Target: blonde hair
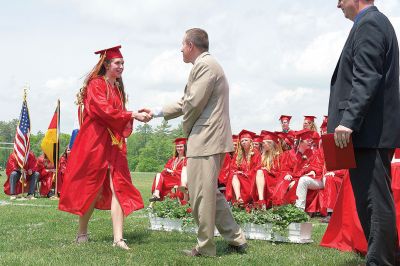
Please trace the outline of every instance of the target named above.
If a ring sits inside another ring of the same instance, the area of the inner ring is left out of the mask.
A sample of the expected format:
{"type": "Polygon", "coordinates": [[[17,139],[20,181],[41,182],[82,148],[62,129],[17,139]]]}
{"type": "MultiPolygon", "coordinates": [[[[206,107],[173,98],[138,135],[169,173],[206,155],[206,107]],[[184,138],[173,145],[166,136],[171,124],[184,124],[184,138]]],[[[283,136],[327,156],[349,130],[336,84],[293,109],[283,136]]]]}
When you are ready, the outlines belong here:
{"type": "MultiPolygon", "coordinates": [[[[84,103],[84,99],[86,98],[87,88],[88,85],[91,80],[99,76],[104,76],[106,72],[105,64],[109,65],[110,64],[112,59],[110,60],[106,60],[106,53],[103,53],[98,62],[93,68],[86,76],[82,87],[77,94],[76,102],[74,102],[78,105],[83,105],[84,103]]],[[[127,96],[126,96],[123,83],[122,78],[118,78],[117,77],[116,82],[117,87],[121,93],[122,97],[122,102],[124,110],[125,109],[125,105],[127,101],[127,96]]]]}
{"type": "MultiPolygon", "coordinates": [[[[237,153],[236,164],[238,166],[240,166],[241,163],[245,152],[240,142],[240,138],[239,141],[237,149],[237,153]],[[239,146],[240,144],[240,148],[239,146]]],[[[250,138],[250,147],[249,151],[247,155],[246,162],[249,163],[250,163],[251,156],[254,154],[254,145],[252,140],[250,138]]]]}
{"type": "MultiPolygon", "coordinates": [[[[262,167],[265,167],[269,172],[273,166],[274,168],[274,162],[276,158],[280,156],[281,153],[282,155],[282,150],[280,149],[280,145],[278,145],[273,141],[271,139],[272,145],[271,144],[270,149],[268,152],[265,148],[263,151],[262,156],[262,167]]],[[[279,161],[277,161],[278,166],[279,168],[279,161]]]]}

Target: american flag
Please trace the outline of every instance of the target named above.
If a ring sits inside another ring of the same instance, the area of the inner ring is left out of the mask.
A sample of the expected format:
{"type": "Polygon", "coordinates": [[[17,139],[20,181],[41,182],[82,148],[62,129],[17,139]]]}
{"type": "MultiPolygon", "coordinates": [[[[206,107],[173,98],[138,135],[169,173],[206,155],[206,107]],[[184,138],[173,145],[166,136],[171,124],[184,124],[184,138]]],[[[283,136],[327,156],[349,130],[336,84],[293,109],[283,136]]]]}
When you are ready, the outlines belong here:
{"type": "Polygon", "coordinates": [[[28,156],[30,148],[30,121],[28,109],[27,104],[25,99],[23,103],[18,126],[16,132],[14,144],[14,154],[16,155],[17,161],[20,167],[23,168],[28,158],[28,156]]]}

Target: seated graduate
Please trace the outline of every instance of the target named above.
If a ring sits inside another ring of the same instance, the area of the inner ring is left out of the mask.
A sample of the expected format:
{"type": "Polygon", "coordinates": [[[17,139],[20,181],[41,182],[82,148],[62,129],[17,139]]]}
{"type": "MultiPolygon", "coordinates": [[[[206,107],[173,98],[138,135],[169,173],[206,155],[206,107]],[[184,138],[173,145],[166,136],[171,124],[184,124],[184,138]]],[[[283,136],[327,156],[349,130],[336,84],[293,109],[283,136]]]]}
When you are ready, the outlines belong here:
{"type": "Polygon", "coordinates": [[[29,151],[24,167],[22,169],[18,161],[17,156],[14,152],[10,154],[7,163],[6,167],[6,171],[7,179],[4,185],[4,190],[5,194],[10,195],[10,200],[15,200],[18,194],[28,192],[27,199],[33,200],[36,199],[34,196],[37,181],[39,178],[39,174],[36,169],[36,158],[33,152],[29,151]],[[24,187],[22,187],[22,183],[18,181],[20,181],[21,176],[25,176],[24,187]]]}
{"type": "MultiPolygon", "coordinates": [[[[185,186],[186,181],[185,174],[187,172],[182,170],[186,165],[186,138],[178,138],[174,141],[175,143],[175,149],[174,156],[168,160],[168,161],[165,165],[164,169],[161,173],[157,173],[154,179],[152,187],[152,197],[148,200],[151,202],[160,201],[173,190],[175,190],[175,194],[177,189],[181,185],[185,186]]],[[[179,195],[180,196],[183,200],[183,195],[179,195]]]]}
{"type": "Polygon", "coordinates": [[[45,196],[49,198],[53,196],[54,196],[54,192],[52,190],[53,183],[55,179],[55,168],[54,166],[44,153],[38,157],[37,164],[37,171],[39,172],[40,176],[39,180],[40,182],[40,191],[39,191],[41,196],[45,196]]]}
{"type": "Polygon", "coordinates": [[[253,138],[253,144],[256,149],[261,153],[262,152],[263,140],[261,136],[257,135],[256,134],[253,138]]]}
{"type": "Polygon", "coordinates": [[[59,160],[58,174],[57,177],[57,192],[59,195],[62,187],[63,181],[63,180],[67,164],[69,156],[71,151],[69,146],[67,146],[64,152],[61,156],[59,160]]]}
{"type": "Polygon", "coordinates": [[[281,165],[280,160],[282,153],[282,149],[280,146],[279,139],[278,135],[272,132],[263,130],[261,133],[261,137],[263,138],[263,147],[261,159],[261,169],[257,170],[255,188],[253,192],[253,199],[257,204],[259,206],[265,209],[266,208],[272,206],[272,195],[279,177],[280,173],[280,167],[281,165]]]}
{"type": "Polygon", "coordinates": [[[232,160],[231,169],[231,175],[228,181],[226,191],[226,195],[227,199],[236,202],[240,205],[246,204],[252,202],[252,197],[251,193],[254,186],[255,179],[256,173],[261,167],[261,156],[257,149],[255,149],[253,143],[252,138],[254,137],[255,133],[246,130],[242,130],[239,134],[239,138],[240,144],[235,155],[232,160]]]}
{"type": "Polygon", "coordinates": [[[296,202],[296,206],[303,209],[305,208],[307,189],[304,191],[307,183],[313,183],[313,180],[319,180],[322,176],[322,167],[323,167],[317,157],[311,149],[313,132],[307,129],[299,131],[295,133],[298,140],[298,145],[296,149],[284,152],[281,161],[281,177],[276,186],[273,197],[273,200],[276,205],[291,203],[296,202]],[[301,177],[304,177],[301,182],[301,186],[299,183],[301,177]],[[300,186],[298,190],[296,188],[300,186]]]}
{"type": "Polygon", "coordinates": [[[218,177],[218,187],[221,192],[225,194],[227,183],[230,176],[231,170],[231,163],[237,148],[238,136],[236,135],[232,135],[232,139],[234,146],[234,151],[230,153],[226,153],[224,160],[223,165],[220,171],[220,173],[218,177]]]}

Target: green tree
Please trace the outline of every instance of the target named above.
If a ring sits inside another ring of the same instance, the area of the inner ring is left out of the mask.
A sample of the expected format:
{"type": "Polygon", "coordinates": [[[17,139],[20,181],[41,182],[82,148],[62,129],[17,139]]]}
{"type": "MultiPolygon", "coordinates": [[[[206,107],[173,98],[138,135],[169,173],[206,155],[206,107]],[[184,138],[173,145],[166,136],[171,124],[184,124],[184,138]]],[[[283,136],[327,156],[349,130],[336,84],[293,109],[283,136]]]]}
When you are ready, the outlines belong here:
{"type": "Polygon", "coordinates": [[[128,165],[131,170],[135,169],[137,166],[139,162],[139,157],[141,149],[143,149],[146,145],[148,141],[151,137],[153,133],[153,130],[151,126],[147,124],[145,124],[137,126],[133,134],[128,138],[127,145],[127,153],[128,165]]]}

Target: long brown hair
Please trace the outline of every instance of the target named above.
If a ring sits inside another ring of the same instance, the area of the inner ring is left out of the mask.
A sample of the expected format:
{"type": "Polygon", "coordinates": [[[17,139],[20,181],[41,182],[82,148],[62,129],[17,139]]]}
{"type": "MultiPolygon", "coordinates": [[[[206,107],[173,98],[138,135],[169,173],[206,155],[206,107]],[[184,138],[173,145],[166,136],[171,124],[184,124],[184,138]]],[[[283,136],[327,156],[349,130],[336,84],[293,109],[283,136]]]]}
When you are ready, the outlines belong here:
{"type": "MultiPolygon", "coordinates": [[[[90,81],[95,78],[100,76],[104,77],[107,71],[105,65],[110,65],[113,59],[108,60],[104,59],[106,58],[106,54],[104,53],[100,58],[98,62],[93,68],[86,76],[82,87],[77,94],[77,98],[75,103],[78,105],[83,105],[84,101],[86,97],[87,89],[87,87],[90,81]]],[[[124,89],[124,85],[122,79],[123,78],[118,78],[117,77],[116,82],[117,87],[121,93],[122,97],[122,102],[124,110],[125,109],[125,105],[127,101],[127,97],[124,89]]]]}

